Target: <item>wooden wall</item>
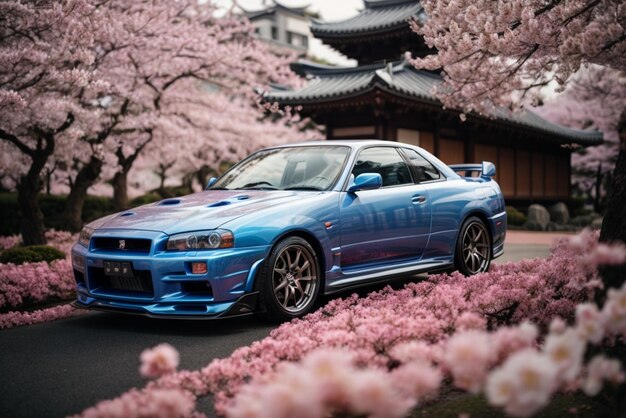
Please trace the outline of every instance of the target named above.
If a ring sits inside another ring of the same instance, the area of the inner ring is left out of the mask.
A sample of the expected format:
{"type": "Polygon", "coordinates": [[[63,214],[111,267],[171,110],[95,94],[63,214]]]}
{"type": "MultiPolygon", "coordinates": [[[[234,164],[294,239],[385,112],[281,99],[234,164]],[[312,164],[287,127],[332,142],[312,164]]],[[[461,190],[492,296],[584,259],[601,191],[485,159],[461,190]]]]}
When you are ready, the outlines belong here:
{"type": "Polygon", "coordinates": [[[327,139],[341,139],[372,138],[393,140],[417,145],[434,154],[447,164],[492,162],[496,165],[497,173],[495,178],[507,199],[530,200],[561,200],[570,198],[570,153],[555,146],[545,147],[512,137],[487,136],[481,131],[470,131],[465,128],[439,128],[437,123],[421,119],[401,119],[390,122],[379,122],[372,125],[362,125],[356,120],[368,120],[354,117],[351,121],[342,120],[328,128],[327,139]]]}

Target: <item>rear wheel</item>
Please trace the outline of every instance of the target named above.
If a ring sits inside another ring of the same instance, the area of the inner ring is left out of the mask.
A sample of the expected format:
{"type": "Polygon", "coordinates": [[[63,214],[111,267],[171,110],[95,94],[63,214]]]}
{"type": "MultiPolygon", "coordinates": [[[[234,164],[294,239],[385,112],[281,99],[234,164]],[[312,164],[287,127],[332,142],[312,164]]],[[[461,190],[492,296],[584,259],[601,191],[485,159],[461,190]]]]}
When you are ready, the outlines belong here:
{"type": "Polygon", "coordinates": [[[257,287],[260,291],[261,315],[273,321],[285,321],[308,314],[312,309],[319,293],[321,280],[319,270],[319,263],[315,251],[307,241],[299,237],[289,237],[276,244],[262,270],[257,287]]]}
{"type": "Polygon", "coordinates": [[[467,219],[463,224],[460,231],[456,246],[455,255],[455,268],[463,274],[467,276],[487,271],[491,261],[491,237],[486,226],[480,218],[473,216],[467,219]]]}

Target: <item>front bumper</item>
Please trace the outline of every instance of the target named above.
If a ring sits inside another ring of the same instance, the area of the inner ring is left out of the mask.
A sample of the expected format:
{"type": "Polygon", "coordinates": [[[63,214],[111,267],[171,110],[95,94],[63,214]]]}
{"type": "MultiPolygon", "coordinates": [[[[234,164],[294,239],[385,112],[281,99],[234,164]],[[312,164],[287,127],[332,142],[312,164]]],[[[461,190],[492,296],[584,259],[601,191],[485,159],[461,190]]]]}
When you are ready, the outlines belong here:
{"type": "Polygon", "coordinates": [[[251,313],[256,307],[256,295],[253,291],[254,278],[258,269],[270,250],[270,246],[222,249],[203,251],[174,252],[164,251],[168,236],[160,232],[131,230],[99,230],[92,237],[89,249],[77,243],[72,249],[72,261],[77,287],[77,299],[75,306],[82,308],[104,310],[158,317],[213,318],[251,313]],[[134,278],[130,279],[117,279],[105,274],[104,261],[131,263],[134,278]],[[130,244],[134,240],[150,241],[149,248],[141,249],[98,248],[95,243],[98,238],[106,240],[124,240],[130,244]],[[207,264],[208,272],[204,274],[192,274],[191,262],[202,262],[207,264]]]}

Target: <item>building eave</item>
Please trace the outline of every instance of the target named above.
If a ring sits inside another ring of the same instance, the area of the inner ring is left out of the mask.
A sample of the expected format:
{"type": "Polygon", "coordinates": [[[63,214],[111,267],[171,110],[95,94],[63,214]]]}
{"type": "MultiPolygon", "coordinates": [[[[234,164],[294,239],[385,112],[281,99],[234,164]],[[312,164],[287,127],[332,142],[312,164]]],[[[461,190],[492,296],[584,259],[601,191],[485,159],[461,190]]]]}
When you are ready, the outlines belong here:
{"type": "MultiPolygon", "coordinates": [[[[351,101],[379,92],[389,101],[401,100],[403,106],[432,107],[438,111],[458,115],[460,112],[443,108],[439,100],[434,97],[431,90],[441,81],[441,77],[427,72],[416,70],[403,61],[384,65],[377,64],[352,68],[322,69],[313,69],[310,73],[314,77],[309,85],[298,91],[275,91],[266,93],[263,98],[268,102],[292,106],[303,106],[305,111],[309,108],[321,109],[325,107],[333,107],[341,103],[342,108],[349,106],[351,101]]],[[[603,133],[596,131],[585,131],[568,128],[551,123],[534,113],[527,110],[516,113],[500,110],[489,116],[474,114],[467,115],[469,120],[524,131],[542,136],[563,145],[575,143],[584,146],[598,145],[603,142],[603,133]]]]}

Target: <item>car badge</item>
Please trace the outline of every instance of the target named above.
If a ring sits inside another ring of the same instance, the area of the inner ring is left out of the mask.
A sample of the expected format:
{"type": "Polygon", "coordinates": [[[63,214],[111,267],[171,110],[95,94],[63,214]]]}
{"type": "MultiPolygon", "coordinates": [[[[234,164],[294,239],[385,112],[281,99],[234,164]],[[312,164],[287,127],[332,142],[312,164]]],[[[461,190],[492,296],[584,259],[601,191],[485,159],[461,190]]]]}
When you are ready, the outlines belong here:
{"type": "Polygon", "coordinates": [[[125,249],[125,240],[119,240],[119,241],[118,245],[119,249],[125,249]]]}

